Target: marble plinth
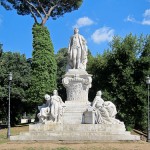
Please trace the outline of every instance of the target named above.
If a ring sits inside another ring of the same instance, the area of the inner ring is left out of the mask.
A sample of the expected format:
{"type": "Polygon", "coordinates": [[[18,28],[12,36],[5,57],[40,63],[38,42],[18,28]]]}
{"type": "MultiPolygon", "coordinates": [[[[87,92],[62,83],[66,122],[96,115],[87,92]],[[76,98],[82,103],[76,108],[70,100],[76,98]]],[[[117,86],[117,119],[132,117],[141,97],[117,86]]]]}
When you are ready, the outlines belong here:
{"type": "Polygon", "coordinates": [[[65,88],[66,88],[67,94],[67,101],[71,101],[84,102],[88,102],[88,93],[89,89],[91,86],[92,79],[91,76],[93,75],[88,74],[85,70],[75,69],[69,69],[69,70],[63,77],[63,78],[62,82],[65,88]]]}
{"type": "Polygon", "coordinates": [[[90,105],[90,103],[88,102],[81,102],[79,103],[75,101],[66,101],[65,103],[65,107],[66,106],[63,114],[63,118],[62,121],[63,119],[63,124],[83,124],[84,122],[84,115],[83,115],[84,113],[90,105]]]}
{"type": "Polygon", "coordinates": [[[124,127],[120,125],[114,124],[69,124],[37,124],[33,125],[30,125],[29,128],[29,132],[24,133],[20,133],[20,135],[10,137],[10,140],[15,141],[25,141],[32,140],[47,141],[45,140],[52,141],[80,141],[104,141],[108,142],[113,141],[119,141],[124,140],[122,141],[128,140],[135,141],[140,140],[140,137],[137,135],[131,135],[130,132],[127,131],[126,132],[124,127]]]}

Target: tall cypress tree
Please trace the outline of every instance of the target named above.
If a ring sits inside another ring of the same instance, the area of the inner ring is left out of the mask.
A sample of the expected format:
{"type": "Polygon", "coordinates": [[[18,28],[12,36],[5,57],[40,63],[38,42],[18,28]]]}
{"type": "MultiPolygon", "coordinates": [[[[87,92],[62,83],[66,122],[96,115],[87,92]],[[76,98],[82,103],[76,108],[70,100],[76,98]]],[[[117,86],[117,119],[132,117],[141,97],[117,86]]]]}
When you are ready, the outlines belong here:
{"type": "Polygon", "coordinates": [[[44,94],[48,93],[50,94],[55,88],[56,90],[56,78],[57,66],[55,58],[54,53],[53,45],[50,38],[50,34],[47,28],[47,27],[42,26],[39,24],[34,24],[32,31],[33,31],[33,47],[34,49],[32,55],[32,82],[30,90],[30,97],[32,102],[34,102],[38,103],[42,101],[44,94]]]}

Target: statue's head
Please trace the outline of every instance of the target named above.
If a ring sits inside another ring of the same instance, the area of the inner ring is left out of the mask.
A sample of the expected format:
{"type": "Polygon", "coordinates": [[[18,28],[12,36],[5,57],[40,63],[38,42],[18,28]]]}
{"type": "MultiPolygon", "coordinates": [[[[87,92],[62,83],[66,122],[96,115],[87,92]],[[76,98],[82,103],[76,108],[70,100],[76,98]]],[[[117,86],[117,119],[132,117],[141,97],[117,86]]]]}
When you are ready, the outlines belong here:
{"type": "Polygon", "coordinates": [[[44,97],[46,101],[50,100],[50,95],[47,94],[46,93],[44,97]]]}
{"type": "Polygon", "coordinates": [[[53,95],[58,95],[58,94],[57,90],[54,90],[53,93],[53,95]]]}
{"type": "Polygon", "coordinates": [[[74,32],[75,34],[79,32],[79,29],[78,28],[74,28],[74,32]]]}
{"type": "Polygon", "coordinates": [[[102,94],[101,90],[100,92],[99,90],[96,95],[99,96],[103,95],[102,94]]]}

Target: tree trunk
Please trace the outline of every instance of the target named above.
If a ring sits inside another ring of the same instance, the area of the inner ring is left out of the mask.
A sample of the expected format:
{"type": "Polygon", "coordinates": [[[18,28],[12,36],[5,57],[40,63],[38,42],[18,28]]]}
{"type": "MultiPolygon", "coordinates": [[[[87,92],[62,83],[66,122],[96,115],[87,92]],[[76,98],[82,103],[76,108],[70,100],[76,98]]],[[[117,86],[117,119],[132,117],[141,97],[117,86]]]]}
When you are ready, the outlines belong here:
{"type": "Polygon", "coordinates": [[[42,21],[41,25],[44,26],[45,25],[47,20],[48,20],[48,19],[47,15],[42,21]]]}

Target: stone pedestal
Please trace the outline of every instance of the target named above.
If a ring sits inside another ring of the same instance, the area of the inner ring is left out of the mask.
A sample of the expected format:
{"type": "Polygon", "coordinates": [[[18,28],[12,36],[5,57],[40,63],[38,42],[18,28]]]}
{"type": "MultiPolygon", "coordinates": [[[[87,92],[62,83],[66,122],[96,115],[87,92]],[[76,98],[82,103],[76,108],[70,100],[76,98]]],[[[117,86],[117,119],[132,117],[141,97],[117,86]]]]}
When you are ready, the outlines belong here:
{"type": "Polygon", "coordinates": [[[75,69],[69,69],[67,73],[63,76],[63,78],[62,82],[65,88],[66,88],[67,94],[67,101],[75,101],[79,103],[82,102],[88,102],[88,93],[89,89],[91,86],[92,79],[90,74],[88,74],[85,70],[75,69]]]}
{"type": "Polygon", "coordinates": [[[95,111],[85,111],[83,114],[83,122],[86,124],[95,124],[95,111]]]}
{"type": "Polygon", "coordinates": [[[83,114],[87,109],[90,105],[90,103],[88,102],[82,102],[70,101],[66,101],[65,103],[65,107],[63,115],[63,119],[61,120],[63,120],[63,124],[83,124],[84,122],[84,118],[83,114]]]}
{"type": "Polygon", "coordinates": [[[63,76],[63,78],[62,82],[65,88],[66,88],[67,94],[67,101],[65,102],[65,106],[66,106],[64,111],[63,118],[63,123],[66,124],[80,124],[84,123],[83,118],[84,120],[83,114],[87,109],[90,104],[88,101],[88,92],[91,85],[92,80],[91,75],[88,74],[85,70],[75,69],[69,69],[67,73],[63,76]]]}
{"type": "Polygon", "coordinates": [[[124,126],[117,124],[62,124],[55,123],[51,124],[40,124],[30,125],[29,128],[29,132],[24,133],[20,133],[20,135],[10,137],[10,140],[15,141],[28,141],[33,140],[44,141],[48,140],[49,141],[76,141],[80,142],[85,141],[103,141],[107,142],[114,141],[130,140],[134,141],[136,140],[140,140],[140,136],[135,135],[131,135],[130,132],[126,131],[124,126]]]}

